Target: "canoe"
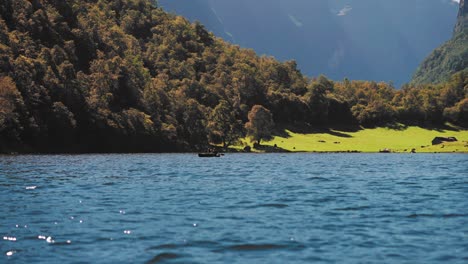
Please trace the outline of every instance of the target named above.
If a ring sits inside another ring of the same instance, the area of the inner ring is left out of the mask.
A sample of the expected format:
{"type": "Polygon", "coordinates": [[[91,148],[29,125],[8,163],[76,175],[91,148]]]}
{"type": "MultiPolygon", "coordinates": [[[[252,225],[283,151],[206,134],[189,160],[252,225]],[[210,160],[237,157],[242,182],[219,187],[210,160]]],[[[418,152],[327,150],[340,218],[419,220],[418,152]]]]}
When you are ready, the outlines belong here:
{"type": "Polygon", "coordinates": [[[218,153],[199,153],[198,156],[204,158],[219,157],[221,157],[222,154],[218,153]]]}

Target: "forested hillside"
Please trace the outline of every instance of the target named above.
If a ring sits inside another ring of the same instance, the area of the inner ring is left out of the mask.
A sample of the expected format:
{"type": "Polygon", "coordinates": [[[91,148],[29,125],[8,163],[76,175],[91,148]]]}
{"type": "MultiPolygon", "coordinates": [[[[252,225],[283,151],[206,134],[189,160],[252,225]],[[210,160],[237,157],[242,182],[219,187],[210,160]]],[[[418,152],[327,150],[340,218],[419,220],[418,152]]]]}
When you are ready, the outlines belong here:
{"type": "Polygon", "coordinates": [[[468,68],[468,5],[466,5],[464,0],[461,0],[457,21],[455,26],[453,38],[432,52],[422,63],[417,70],[412,80],[412,84],[437,83],[446,82],[454,74],[468,68]]]}
{"type": "Polygon", "coordinates": [[[398,122],[432,125],[449,121],[462,125],[468,125],[468,71],[455,74],[446,84],[411,87],[396,91],[391,84],[359,81],[334,82],[322,76],[310,79],[303,76],[293,61],[282,63],[268,57],[259,57],[251,50],[242,49],[216,38],[199,23],[192,24],[183,18],[168,14],[156,7],[157,3],[147,0],[2,0],[0,4],[0,152],[143,152],[186,151],[204,149],[210,143],[223,143],[228,145],[247,132],[255,134],[254,121],[262,116],[273,117],[269,125],[324,126],[335,124],[372,126],[398,122]]]}

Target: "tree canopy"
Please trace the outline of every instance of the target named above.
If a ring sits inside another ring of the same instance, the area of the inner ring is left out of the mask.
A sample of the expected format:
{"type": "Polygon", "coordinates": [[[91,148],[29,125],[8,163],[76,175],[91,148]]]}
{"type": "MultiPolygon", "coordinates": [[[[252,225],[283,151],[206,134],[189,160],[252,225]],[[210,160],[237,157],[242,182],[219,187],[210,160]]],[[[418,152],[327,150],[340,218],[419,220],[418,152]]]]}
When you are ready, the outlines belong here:
{"type": "Polygon", "coordinates": [[[248,121],[245,125],[246,130],[247,128],[248,135],[252,137],[259,145],[262,139],[268,139],[271,137],[273,128],[274,128],[274,124],[272,115],[270,111],[264,107],[260,105],[254,105],[251,110],[248,114],[248,121]]]}

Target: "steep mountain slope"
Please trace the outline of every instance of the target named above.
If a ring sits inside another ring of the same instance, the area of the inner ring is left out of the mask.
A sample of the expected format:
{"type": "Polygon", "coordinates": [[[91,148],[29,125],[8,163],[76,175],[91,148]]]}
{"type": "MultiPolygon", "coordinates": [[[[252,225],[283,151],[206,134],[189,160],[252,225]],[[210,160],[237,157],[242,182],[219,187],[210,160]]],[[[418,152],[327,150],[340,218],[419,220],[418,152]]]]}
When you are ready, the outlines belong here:
{"type": "Polygon", "coordinates": [[[259,53],[271,55],[280,60],[295,59],[303,72],[310,76],[325,75],[338,81],[344,78],[382,81],[393,81],[398,86],[409,81],[414,71],[421,61],[434,49],[450,38],[456,16],[457,9],[452,0],[346,0],[322,0],[318,1],[300,0],[235,0],[159,0],[160,4],[166,9],[187,17],[192,20],[199,20],[218,36],[244,47],[252,48],[259,53]]]}
{"type": "Polygon", "coordinates": [[[453,74],[468,68],[468,5],[465,4],[465,0],[461,0],[458,16],[452,39],[447,42],[440,47],[436,49],[424,60],[415,73],[412,82],[413,84],[432,83],[439,83],[447,81],[453,74]]]}

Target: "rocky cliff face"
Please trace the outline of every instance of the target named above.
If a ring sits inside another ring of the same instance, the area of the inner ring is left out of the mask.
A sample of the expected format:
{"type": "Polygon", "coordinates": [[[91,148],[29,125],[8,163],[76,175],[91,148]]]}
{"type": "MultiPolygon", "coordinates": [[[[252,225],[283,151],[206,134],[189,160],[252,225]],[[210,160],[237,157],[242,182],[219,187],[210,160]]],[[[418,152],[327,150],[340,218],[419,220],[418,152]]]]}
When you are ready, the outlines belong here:
{"type": "Polygon", "coordinates": [[[465,0],[461,0],[460,2],[460,6],[458,16],[457,22],[454,30],[454,34],[456,35],[466,30],[466,26],[468,25],[468,5],[465,4],[465,0]]]}

